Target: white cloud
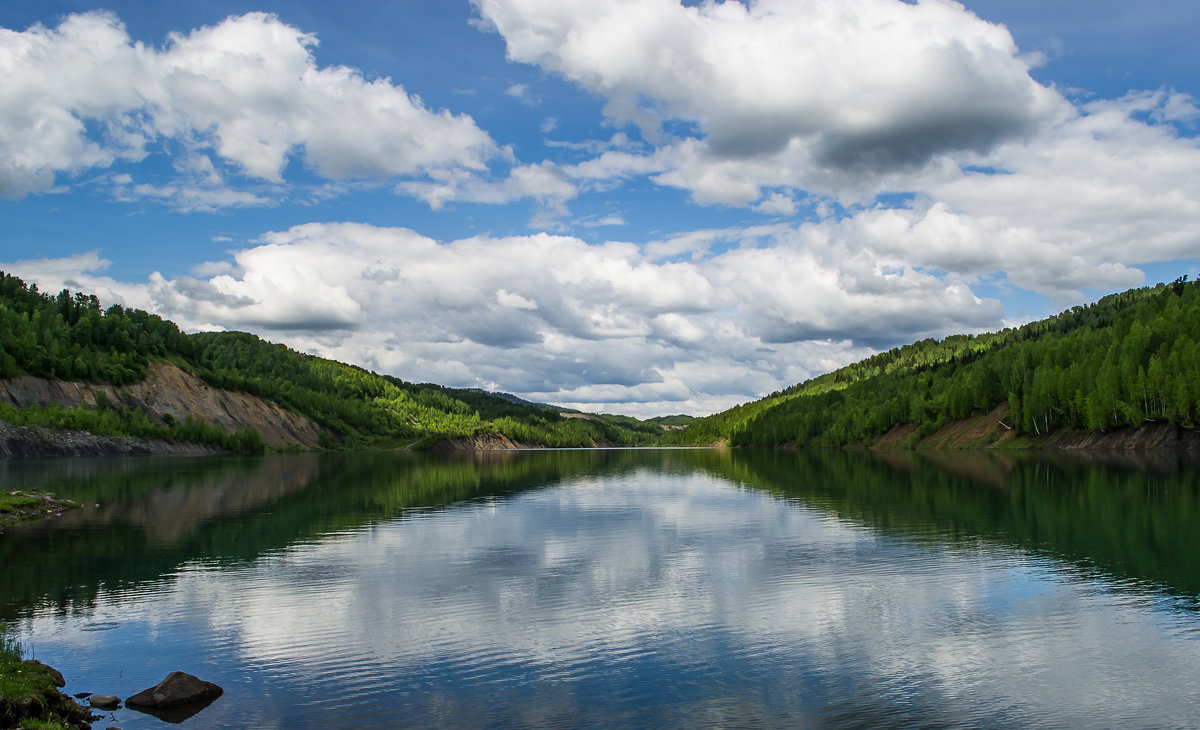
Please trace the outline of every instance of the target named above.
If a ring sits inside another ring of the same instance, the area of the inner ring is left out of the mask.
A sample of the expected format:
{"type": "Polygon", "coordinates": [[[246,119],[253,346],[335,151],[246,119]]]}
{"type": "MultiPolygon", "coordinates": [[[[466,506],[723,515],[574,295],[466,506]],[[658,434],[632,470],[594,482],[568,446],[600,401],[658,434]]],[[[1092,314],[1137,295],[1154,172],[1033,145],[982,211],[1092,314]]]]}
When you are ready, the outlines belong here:
{"type": "MultiPolygon", "coordinates": [[[[55,287],[94,290],[158,312],[188,328],[248,329],[299,348],[412,379],[464,387],[496,382],[502,390],[590,409],[652,415],[680,411],[709,412],[766,393],[866,355],[881,344],[906,342],[920,336],[996,326],[1002,320],[998,302],[977,299],[958,281],[905,268],[884,255],[854,250],[821,227],[763,227],[743,239],[771,244],[735,247],[686,262],[661,259],[656,251],[620,241],[591,246],[578,239],[544,234],[503,238],[480,237],[441,243],[404,229],[333,223],[304,225],[265,235],[257,245],[233,253],[233,262],[215,262],[193,269],[193,275],[170,278],[156,274],[143,284],[122,283],[97,275],[105,263],[94,254],[78,259],[16,262],[2,267],[55,287]]],[[[716,231],[694,237],[711,243],[738,238],[735,231],[716,231]]]]}
{"type": "Polygon", "coordinates": [[[127,112],[146,103],[135,82],[147,74],[148,52],[143,47],[131,44],[123,28],[106,14],[70,15],[53,31],[37,25],[22,33],[0,28],[0,114],[0,194],[13,198],[52,187],[55,172],[74,173],[90,167],[110,165],[119,158],[140,159],[149,132],[127,112]],[[84,120],[94,120],[106,129],[108,139],[103,145],[87,138],[84,120]]]}
{"type": "MultiPolygon", "coordinates": [[[[618,122],[638,124],[647,140],[660,141],[662,121],[679,120],[692,124],[698,137],[686,155],[711,168],[727,160],[736,167],[755,160],[770,167],[785,164],[808,185],[824,182],[823,190],[858,189],[863,179],[939,166],[940,156],[961,152],[985,153],[999,143],[1026,135],[1064,107],[1059,95],[1035,82],[1006,28],[983,21],[949,0],[931,0],[915,4],[891,0],[761,0],[752,3],[726,2],[687,7],[672,0],[614,0],[600,4],[586,0],[474,0],[485,24],[504,37],[509,58],[554,72],[607,99],[605,113],[618,122]]],[[[710,186],[688,185],[700,199],[744,204],[757,198],[760,183],[747,177],[744,188],[722,195],[710,186]]],[[[739,175],[727,170],[725,182],[739,175]]]]}
{"type": "MultiPolygon", "coordinates": [[[[766,215],[795,216],[802,200],[848,260],[861,255],[914,271],[931,269],[966,282],[997,276],[1063,304],[1080,302],[1085,290],[1120,289],[1143,282],[1137,264],[1200,256],[1200,147],[1195,136],[1196,100],[1174,91],[1131,92],[1126,98],[1074,104],[1028,75],[1036,56],[1022,55],[1005,28],[982,20],[949,0],[765,0],[684,5],[672,0],[615,0],[611,2],[516,0],[474,0],[484,24],[504,38],[510,58],[557,74],[607,100],[606,112],[615,123],[638,125],[656,149],[582,147],[597,157],[560,168],[580,190],[603,190],[643,176],[660,185],[687,190],[695,203],[746,206],[766,215]],[[877,203],[893,193],[906,202],[877,203]]],[[[658,256],[705,255],[699,231],[648,245],[658,256]]]]}
{"type": "Polygon", "coordinates": [[[496,181],[465,171],[449,171],[433,175],[432,181],[408,181],[398,184],[397,190],[422,200],[435,210],[453,202],[465,202],[502,204],[525,198],[532,198],[548,206],[558,215],[565,215],[565,202],[577,195],[578,189],[568,178],[568,174],[553,163],[543,163],[515,166],[509,170],[507,178],[496,181]]]}
{"type": "MultiPolygon", "coordinates": [[[[178,156],[187,164],[206,160],[208,167],[180,171],[192,180],[220,184],[208,152],[244,176],[279,184],[289,160],[296,157],[328,179],[416,177],[449,171],[480,171],[500,150],[469,116],[429,110],[421,101],[387,79],[369,79],[349,67],[318,67],[313,54],[317,39],[265,13],[250,13],[184,34],[172,34],[162,50],[133,43],[115,15],[98,12],[69,16],[54,30],[37,25],[23,32],[0,29],[0,146],[0,193],[14,198],[51,187],[56,173],[70,173],[145,156],[150,140],[168,140],[183,149],[178,156]],[[100,130],[89,134],[89,123],[100,130]]],[[[197,196],[179,192],[191,183],[140,190],[146,196],[193,201],[197,196]]],[[[210,190],[208,205],[223,204],[210,190]]],[[[233,197],[230,204],[245,204],[245,197],[233,197]]]]}
{"type": "Polygon", "coordinates": [[[772,215],[789,216],[794,214],[797,208],[795,199],[789,195],[782,193],[772,193],[753,208],[759,212],[772,215]]]}
{"type": "Polygon", "coordinates": [[[611,226],[622,226],[627,225],[627,221],[619,214],[611,214],[603,216],[589,216],[573,221],[573,224],[587,228],[591,228],[611,226]]]}
{"type": "Polygon", "coordinates": [[[1195,138],[1180,137],[1174,126],[1146,124],[1137,115],[1151,115],[1181,104],[1173,94],[1138,94],[1120,100],[1092,102],[1081,108],[1080,113],[1025,142],[1003,145],[988,158],[996,171],[966,173],[934,184],[907,208],[864,210],[838,225],[843,237],[917,266],[937,268],[971,279],[1002,271],[1014,285],[1052,296],[1060,302],[1079,303],[1084,289],[1115,290],[1137,285],[1144,280],[1136,265],[1200,255],[1200,202],[1192,192],[1200,188],[1200,146],[1195,138]]]}
{"type": "Polygon", "coordinates": [[[508,96],[512,97],[530,106],[537,106],[541,101],[535,97],[531,92],[527,84],[517,83],[509,86],[504,93],[508,96]]]}

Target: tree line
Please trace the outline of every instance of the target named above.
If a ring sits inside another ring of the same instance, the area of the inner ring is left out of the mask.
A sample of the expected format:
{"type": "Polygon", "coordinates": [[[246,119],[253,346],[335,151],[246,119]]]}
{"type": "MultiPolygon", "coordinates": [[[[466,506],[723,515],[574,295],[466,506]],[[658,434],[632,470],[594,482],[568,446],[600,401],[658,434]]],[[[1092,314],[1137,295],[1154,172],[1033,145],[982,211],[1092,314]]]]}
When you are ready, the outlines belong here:
{"type": "MultiPolygon", "coordinates": [[[[216,387],[247,392],[307,416],[328,430],[322,445],[355,447],[431,441],[490,432],[549,446],[589,446],[596,442],[636,445],[649,445],[661,430],[658,425],[620,416],[597,415],[584,419],[567,419],[554,409],[512,402],[484,392],[408,382],[351,365],[304,354],[244,332],[183,333],[174,323],[138,309],[114,305],[102,310],[97,297],[63,290],[56,295],[47,294],[13,276],[0,272],[0,379],[24,375],[118,385],[141,381],[151,360],[169,360],[216,387]]],[[[116,410],[97,403],[96,407],[7,409],[0,417],[19,424],[77,428],[104,434],[202,441],[240,450],[262,450],[249,434],[225,435],[220,428],[197,422],[178,422],[160,415],[116,410]]]]}
{"type": "Polygon", "coordinates": [[[663,437],[667,443],[707,443],[723,438],[736,445],[775,445],[790,442],[803,446],[838,447],[866,443],[900,424],[917,424],[923,437],[949,422],[1008,403],[1008,425],[1024,434],[1042,435],[1066,428],[1098,431],[1138,425],[1148,420],[1166,422],[1192,429],[1200,425],[1200,285],[1183,277],[1170,284],[1126,291],[1025,326],[982,335],[961,335],[938,340],[930,339],[900,347],[704,419],[663,437]]]}

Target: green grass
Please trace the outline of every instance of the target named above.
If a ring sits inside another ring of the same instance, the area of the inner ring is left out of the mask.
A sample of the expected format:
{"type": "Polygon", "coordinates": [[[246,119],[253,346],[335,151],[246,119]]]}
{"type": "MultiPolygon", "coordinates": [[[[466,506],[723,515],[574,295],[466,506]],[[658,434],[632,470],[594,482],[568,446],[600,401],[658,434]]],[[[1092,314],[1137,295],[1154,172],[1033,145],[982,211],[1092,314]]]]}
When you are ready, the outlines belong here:
{"type": "Polygon", "coordinates": [[[0,495],[0,514],[22,512],[37,508],[41,502],[39,498],[21,494],[14,494],[4,493],[0,495]]]}
{"type": "Polygon", "coordinates": [[[29,493],[17,492],[0,493],[0,528],[14,524],[36,520],[61,514],[67,510],[81,506],[73,501],[59,498],[40,490],[35,490],[29,493]]]}
{"type": "Polygon", "coordinates": [[[62,717],[85,718],[88,713],[58,691],[55,680],[47,668],[23,661],[23,647],[9,632],[7,625],[0,622],[0,727],[20,726],[32,730],[58,730],[71,727],[62,717]]]}
{"type": "Polygon", "coordinates": [[[69,726],[55,721],[35,719],[33,718],[23,718],[20,724],[27,730],[67,730],[69,726]]]}
{"type": "Polygon", "coordinates": [[[7,628],[0,624],[0,703],[9,704],[18,704],[25,700],[39,701],[45,691],[55,689],[54,679],[41,668],[24,663],[22,656],[22,648],[19,642],[7,634],[7,628]]]}

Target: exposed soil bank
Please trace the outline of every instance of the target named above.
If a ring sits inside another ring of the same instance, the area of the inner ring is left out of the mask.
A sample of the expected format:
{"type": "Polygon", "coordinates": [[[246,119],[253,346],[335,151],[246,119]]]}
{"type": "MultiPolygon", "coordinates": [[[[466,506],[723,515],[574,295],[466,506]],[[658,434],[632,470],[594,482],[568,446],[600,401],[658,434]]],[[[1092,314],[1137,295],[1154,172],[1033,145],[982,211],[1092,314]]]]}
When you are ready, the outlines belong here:
{"type": "Polygon", "coordinates": [[[1047,450],[1096,451],[1166,450],[1200,451],[1200,431],[1187,430],[1169,423],[1147,422],[1137,427],[1128,427],[1105,432],[1062,430],[1043,435],[1017,433],[1008,420],[1008,405],[1003,404],[987,414],[977,414],[948,424],[925,437],[919,436],[918,427],[912,424],[898,425],[868,445],[873,450],[915,449],[926,450],[990,448],[1047,450]]]}
{"type": "MultiPolygon", "coordinates": [[[[17,407],[58,403],[65,408],[72,408],[80,404],[94,405],[98,393],[102,393],[112,407],[140,409],[153,421],[162,424],[165,413],[179,421],[187,417],[221,426],[229,433],[248,427],[258,431],[266,444],[272,447],[293,446],[316,447],[323,429],[312,420],[250,394],[215,388],[169,362],[154,362],[149,365],[145,380],[135,384],[118,386],[48,379],[25,376],[0,381],[0,398],[17,407]]],[[[158,451],[116,451],[100,451],[100,453],[162,453],[158,451]]]]}

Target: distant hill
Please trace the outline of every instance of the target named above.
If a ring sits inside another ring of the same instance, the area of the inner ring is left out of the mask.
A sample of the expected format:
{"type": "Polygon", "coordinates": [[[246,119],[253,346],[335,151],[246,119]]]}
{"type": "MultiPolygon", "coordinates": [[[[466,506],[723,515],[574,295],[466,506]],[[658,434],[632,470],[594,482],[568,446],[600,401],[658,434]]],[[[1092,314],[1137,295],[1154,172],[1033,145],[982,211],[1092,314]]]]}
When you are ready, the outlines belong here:
{"type": "Polygon", "coordinates": [[[674,415],[654,417],[646,420],[651,423],[657,423],[665,430],[680,430],[685,428],[697,419],[693,416],[680,414],[681,415],[674,415]]]}
{"type": "MultiPolygon", "coordinates": [[[[50,296],[0,271],[0,422],[33,429],[72,429],[105,436],[206,444],[227,450],[260,451],[264,446],[305,448],[427,446],[446,442],[458,447],[638,445],[859,446],[1052,445],[1061,433],[1087,433],[1098,437],[1073,442],[1094,449],[1173,443],[1164,428],[1191,430],[1200,425],[1200,285],[1186,280],[1126,291],[1024,326],[986,334],[929,339],[893,349],[709,417],[665,416],[646,421],[612,414],[585,414],[509,395],[415,383],[302,353],[241,332],[183,334],[175,324],[145,312],[116,305],[102,310],[95,296],[65,291],[50,296]],[[1107,436],[1124,428],[1162,426],[1142,441],[1107,436]]],[[[46,436],[34,430],[5,453],[17,453],[46,436]]],[[[0,438],[11,437],[0,423],[0,438]]]]}
{"type": "Polygon", "coordinates": [[[504,400],[510,403],[518,405],[540,408],[546,410],[559,411],[564,409],[554,405],[529,401],[512,394],[498,391],[490,391],[479,388],[467,388],[468,392],[490,395],[504,400]]]}
{"type": "Polygon", "coordinates": [[[1183,277],[1172,283],[1126,291],[1024,326],[987,334],[928,339],[888,351],[695,422],[662,438],[668,444],[796,445],[802,447],[840,447],[872,443],[907,426],[904,443],[914,444],[956,421],[996,410],[996,428],[1029,440],[1069,431],[1103,432],[1157,422],[1191,430],[1200,425],[1200,285],[1183,277]]]}
{"type": "Polygon", "coordinates": [[[697,420],[695,416],[681,414],[677,415],[661,416],[645,419],[649,422],[658,423],[666,426],[687,425],[697,420]]]}
{"type": "MultiPolygon", "coordinates": [[[[167,408],[161,404],[222,398],[193,385],[188,397],[163,397],[160,388],[130,390],[149,376],[171,383],[187,382],[186,374],[221,392],[240,392],[304,417],[318,426],[320,447],[430,445],[443,440],[497,433],[511,443],[551,446],[648,445],[662,432],[659,426],[624,417],[564,418],[556,409],[479,391],[408,382],[350,365],[309,355],[239,332],[183,334],[175,324],[149,313],[116,305],[102,310],[96,297],[64,290],[56,295],[44,294],[17,278],[0,272],[0,382],[23,378],[24,396],[0,404],[0,419],[18,425],[76,429],[101,434],[203,442],[234,450],[262,450],[265,421],[251,417],[218,420],[223,407],[167,408]]],[[[274,419],[269,428],[283,430],[300,428],[274,419]]],[[[266,406],[245,405],[245,413],[271,410],[266,406]]],[[[309,447],[305,438],[285,442],[309,447]]]]}

